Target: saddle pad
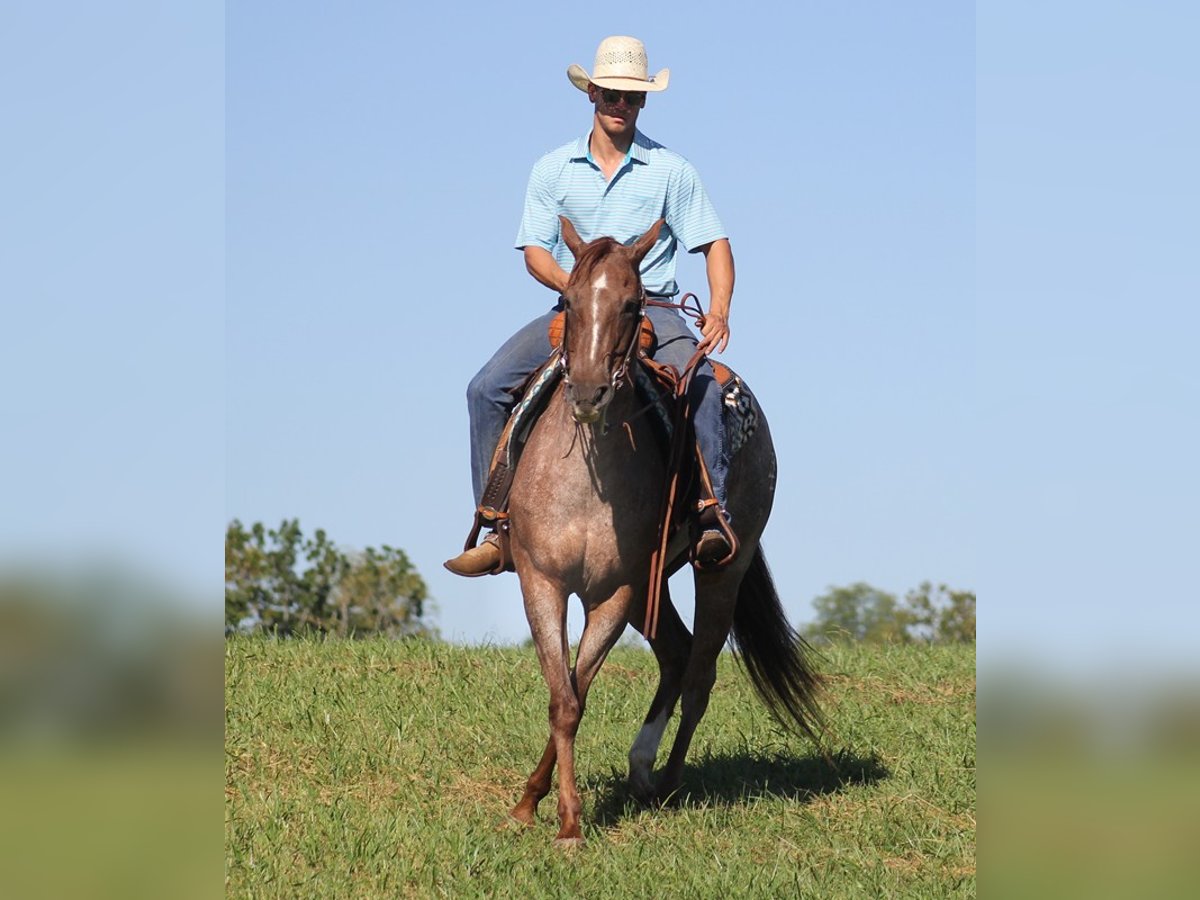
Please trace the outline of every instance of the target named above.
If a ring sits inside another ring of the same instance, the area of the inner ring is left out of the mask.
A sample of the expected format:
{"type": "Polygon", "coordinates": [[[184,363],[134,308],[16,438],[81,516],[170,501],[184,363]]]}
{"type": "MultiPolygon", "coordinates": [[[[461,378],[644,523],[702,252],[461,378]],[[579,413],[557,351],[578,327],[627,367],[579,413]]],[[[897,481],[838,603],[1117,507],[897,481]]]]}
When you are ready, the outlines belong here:
{"type": "Polygon", "coordinates": [[[559,363],[560,355],[556,350],[544,365],[533,376],[511,415],[508,426],[509,438],[505,445],[506,461],[511,468],[515,468],[515,451],[519,452],[519,448],[523,443],[550,393],[557,384],[562,371],[559,363]]]}
{"type": "Polygon", "coordinates": [[[724,414],[728,455],[731,460],[749,440],[758,427],[759,415],[757,402],[739,376],[731,372],[731,379],[723,384],[723,394],[724,414]]]}

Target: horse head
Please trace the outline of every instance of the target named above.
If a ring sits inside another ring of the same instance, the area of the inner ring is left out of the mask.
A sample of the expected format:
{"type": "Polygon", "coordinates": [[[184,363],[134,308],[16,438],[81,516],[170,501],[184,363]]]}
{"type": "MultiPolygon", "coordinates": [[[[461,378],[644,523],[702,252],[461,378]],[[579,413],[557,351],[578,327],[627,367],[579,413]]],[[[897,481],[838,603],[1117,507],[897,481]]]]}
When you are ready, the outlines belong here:
{"type": "Polygon", "coordinates": [[[660,219],[632,244],[626,246],[607,236],[584,243],[568,218],[560,217],[563,239],[575,258],[575,264],[562,295],[565,318],[563,341],[563,365],[567,395],[574,418],[584,424],[597,421],[626,375],[631,360],[636,351],[645,300],[638,268],[658,237],[664,221],[660,219]]]}

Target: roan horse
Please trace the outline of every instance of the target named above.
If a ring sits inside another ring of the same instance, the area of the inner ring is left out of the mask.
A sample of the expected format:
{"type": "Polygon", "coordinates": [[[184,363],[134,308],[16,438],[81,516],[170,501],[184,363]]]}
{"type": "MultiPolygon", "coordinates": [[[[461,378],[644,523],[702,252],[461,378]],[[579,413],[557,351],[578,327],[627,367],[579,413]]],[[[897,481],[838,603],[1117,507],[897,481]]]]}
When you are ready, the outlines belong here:
{"type": "MultiPolygon", "coordinates": [[[[539,802],[549,793],[554,765],[559,765],[558,843],[581,843],[580,801],[575,778],[574,743],[590,684],[628,622],[643,631],[652,551],[657,546],[659,502],[666,483],[665,462],[646,416],[638,416],[639,399],[626,370],[639,333],[644,301],[638,267],[659,236],[661,220],[629,247],[605,237],[585,244],[564,217],[561,234],[577,261],[564,292],[564,376],[527,439],[512,485],[509,504],[512,553],[537,654],[550,694],[550,738],[511,817],[531,825],[539,802]],[[567,601],[572,592],[582,598],[586,619],[574,667],[570,663],[567,630],[567,601]]],[[[722,571],[695,574],[695,637],[688,632],[663,587],[657,633],[650,642],[660,668],[659,686],[629,755],[631,789],[637,797],[667,799],[679,789],[685,756],[715,681],[717,656],[730,635],[756,690],[780,720],[815,739],[821,722],[816,700],[821,679],[805,656],[805,646],[786,621],[758,542],[772,506],[777,462],[764,418],[731,463],[727,484],[729,510],[740,540],[740,554],[722,571]],[[677,735],[657,786],[650,777],[665,727],[681,697],[682,709],[677,735]]],[[[668,574],[687,561],[686,539],[672,543],[668,574]]]]}

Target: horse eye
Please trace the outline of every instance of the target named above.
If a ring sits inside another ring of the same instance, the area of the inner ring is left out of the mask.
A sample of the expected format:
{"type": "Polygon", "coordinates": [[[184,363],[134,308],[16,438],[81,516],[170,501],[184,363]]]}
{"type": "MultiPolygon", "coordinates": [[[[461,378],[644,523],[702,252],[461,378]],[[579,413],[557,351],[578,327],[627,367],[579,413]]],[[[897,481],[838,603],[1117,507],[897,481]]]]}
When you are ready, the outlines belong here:
{"type": "Polygon", "coordinates": [[[632,300],[626,302],[622,311],[622,315],[636,315],[640,309],[640,302],[632,300]]]}

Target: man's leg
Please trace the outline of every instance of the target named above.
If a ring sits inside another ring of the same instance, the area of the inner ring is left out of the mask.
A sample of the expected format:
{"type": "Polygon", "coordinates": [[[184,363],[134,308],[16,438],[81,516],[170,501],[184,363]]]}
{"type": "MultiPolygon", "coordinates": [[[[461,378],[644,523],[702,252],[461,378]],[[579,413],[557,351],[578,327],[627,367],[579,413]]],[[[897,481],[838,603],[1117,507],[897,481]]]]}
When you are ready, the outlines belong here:
{"type": "Polygon", "coordinates": [[[546,361],[552,350],[548,335],[548,326],[557,312],[552,310],[523,327],[510,337],[470,381],[466,394],[470,424],[472,478],[475,503],[479,503],[487,483],[492,456],[515,403],[514,393],[531,374],[546,361]]]}
{"type": "MultiPolygon", "coordinates": [[[[707,468],[720,513],[728,523],[726,485],[728,468],[721,389],[706,358],[698,365],[689,390],[694,425],[698,446],[707,468]]],[[[695,353],[698,340],[677,311],[659,307],[648,307],[647,314],[655,328],[656,339],[655,360],[672,365],[682,371],[695,353]]],[[[702,524],[706,526],[697,553],[702,562],[723,558],[730,550],[728,543],[716,524],[713,513],[701,517],[702,524]]]]}
{"type": "MultiPolygon", "coordinates": [[[[479,504],[487,484],[492,456],[515,403],[514,393],[529,376],[546,361],[552,350],[548,335],[548,326],[557,312],[553,309],[523,327],[510,337],[470,381],[466,393],[470,424],[472,480],[475,503],[479,504]]],[[[444,563],[447,569],[458,574],[473,576],[493,571],[498,563],[500,555],[498,546],[491,540],[444,563]]]]}

